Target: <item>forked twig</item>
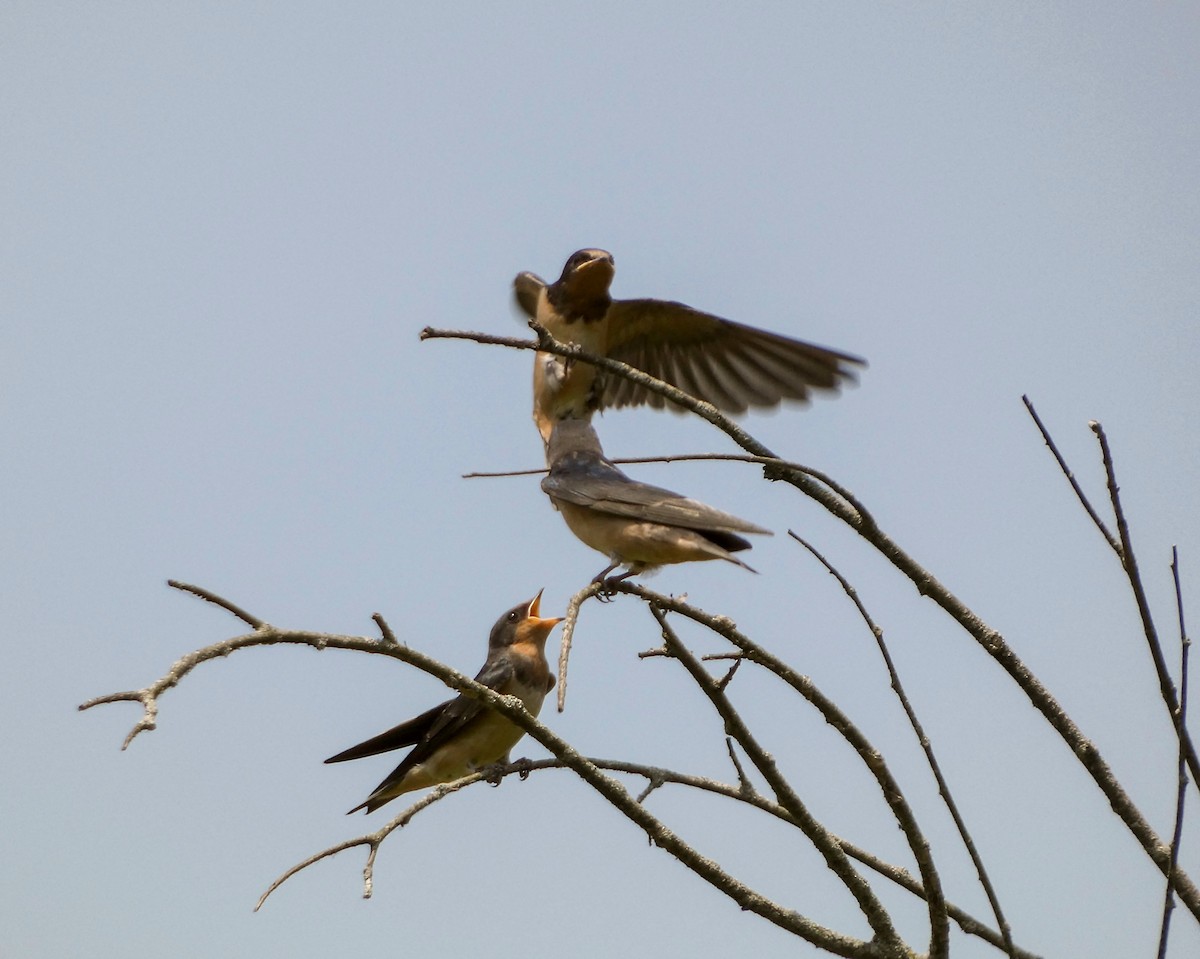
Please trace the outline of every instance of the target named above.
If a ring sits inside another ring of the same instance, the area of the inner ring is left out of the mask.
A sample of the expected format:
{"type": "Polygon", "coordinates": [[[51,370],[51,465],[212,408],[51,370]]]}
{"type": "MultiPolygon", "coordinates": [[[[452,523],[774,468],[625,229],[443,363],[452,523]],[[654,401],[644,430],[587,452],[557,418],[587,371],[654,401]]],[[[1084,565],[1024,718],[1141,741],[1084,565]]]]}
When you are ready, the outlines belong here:
{"type": "MultiPolygon", "coordinates": [[[[666,619],[667,607],[651,602],[648,607],[662,633],[664,643],[675,659],[681,662],[722,718],[727,733],[734,739],[767,782],[779,803],[788,811],[830,869],[852,895],[872,930],[876,941],[889,951],[903,948],[903,943],[888,913],[864,879],[853,867],[834,837],[810,812],[778,768],[774,760],[758,742],[717,682],[707,673],[702,664],[679,639],[666,619]]],[[[945,952],[939,951],[930,955],[943,956],[945,952]]]]}
{"type": "MultiPolygon", "coordinates": [[[[1164,703],[1181,744],[1193,781],[1200,785],[1200,758],[1185,724],[1181,723],[1177,693],[1169,673],[1140,575],[1115,475],[1115,469],[1107,437],[1101,424],[1092,420],[1088,424],[1099,444],[1111,503],[1119,537],[1114,537],[1086,497],[1028,397],[1022,396],[1024,404],[1059,466],[1086,512],[1120,560],[1133,593],[1164,703]]],[[[1175,868],[1162,861],[1161,856],[1155,859],[1165,871],[1175,868]]]]}
{"type": "Polygon", "coordinates": [[[1092,421],[1088,424],[1100,444],[1107,482],[1121,546],[1119,556],[1131,587],[1142,623],[1145,637],[1159,683],[1160,693],[1178,737],[1193,781],[1200,785],[1200,757],[1183,719],[1177,691],[1171,677],[1153,619],[1133,548],[1128,524],[1120,497],[1111,453],[1106,435],[1100,423],[1092,421]]]}
{"type": "Polygon", "coordinates": [[[934,754],[932,745],[904,689],[884,638],[883,631],[873,620],[855,589],[835,567],[811,544],[791,530],[787,533],[814,556],[839,583],[856,608],[875,640],[888,673],[891,686],[898,698],[938,785],[939,792],[949,812],[975,868],[979,881],[985,892],[1002,936],[1005,952],[1012,958],[1015,949],[1011,935],[1011,926],[1005,918],[996,893],[971,835],[960,812],[934,754]]]}
{"type": "Polygon", "coordinates": [[[1042,436],[1043,440],[1058,464],[1085,511],[1113,550],[1120,556],[1121,546],[1092,506],[1041,419],[1028,396],[1022,394],[1022,401],[1042,436]]]}
{"type": "MultiPolygon", "coordinates": [[[[818,689],[809,677],[802,675],[739,631],[728,617],[714,616],[680,600],[650,591],[636,583],[625,581],[615,585],[618,591],[640,596],[649,601],[657,620],[662,610],[676,612],[706,627],[729,641],[754,663],[768,670],[797,692],[818,710],[827,723],[845,739],[879,785],[883,797],[909,845],[920,871],[931,922],[931,955],[943,955],[948,946],[945,898],[928,843],[902,790],[883,757],[844,712],[818,689]]],[[[755,755],[726,722],[726,727],[747,753],[783,805],[795,814],[788,799],[798,802],[788,783],[779,776],[772,761],[762,767],[755,755]]],[[[708,687],[692,674],[715,705],[726,697],[701,667],[700,672],[713,687],[720,700],[714,699],[708,687]]],[[[683,644],[666,643],[678,657],[683,644]]],[[[664,625],[664,640],[669,635],[664,625]]]]}

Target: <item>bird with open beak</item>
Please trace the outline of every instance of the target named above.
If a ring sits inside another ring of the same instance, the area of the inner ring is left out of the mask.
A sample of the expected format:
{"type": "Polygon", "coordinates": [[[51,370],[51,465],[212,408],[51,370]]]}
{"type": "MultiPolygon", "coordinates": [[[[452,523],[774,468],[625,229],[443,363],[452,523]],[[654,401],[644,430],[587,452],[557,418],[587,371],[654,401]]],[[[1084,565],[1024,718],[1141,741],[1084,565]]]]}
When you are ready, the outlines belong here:
{"type": "MultiPolygon", "coordinates": [[[[457,698],[442,703],[412,719],[325,760],[334,763],[380,754],[407,746],[415,747],[352,813],[365,808],[368,813],[407,792],[459,779],[490,765],[507,761],[509,753],[524,734],[520,728],[479,701],[461,693],[457,698]]],[[[554,685],[545,654],[547,635],[562,619],[539,617],[541,590],[537,596],[510,609],[499,618],[490,631],[486,661],[474,680],[502,694],[516,696],[533,716],[539,713],[546,694],[554,685]]]]}

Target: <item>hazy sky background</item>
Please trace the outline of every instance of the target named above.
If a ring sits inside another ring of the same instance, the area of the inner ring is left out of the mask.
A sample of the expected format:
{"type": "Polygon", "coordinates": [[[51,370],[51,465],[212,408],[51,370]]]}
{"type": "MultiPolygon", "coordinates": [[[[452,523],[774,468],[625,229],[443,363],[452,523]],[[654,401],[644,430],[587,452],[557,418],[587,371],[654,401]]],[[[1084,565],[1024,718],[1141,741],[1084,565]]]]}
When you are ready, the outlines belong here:
{"type": "MultiPolygon", "coordinates": [[[[1168,561],[1178,543],[1193,621],[1200,621],[1200,386],[1199,12],[1194,4],[412,4],[8,4],[0,12],[0,307],[1,601],[6,636],[0,743],[0,954],[6,957],[456,955],[507,957],[793,955],[808,948],[732,904],[682,868],[566,772],[471,789],[427,811],[380,850],[372,901],[362,902],[359,849],[295,877],[255,916],[250,908],[272,878],[315,851],[383,824],[400,803],[364,819],[343,817],[394,765],[391,757],[326,768],[320,760],[439,701],[441,685],[392,661],[333,651],[255,649],[202,667],[162,698],[159,729],[117,751],[140,710],[129,703],[76,713],[85,698],[149,684],[185,652],[241,632],[235,619],[165,587],[168,576],[210,587],[276,625],[370,635],[375,610],[410,644],[473,673],[498,613],[542,588],[551,615],[605,563],[568,533],[532,478],[461,481],[462,472],[540,466],[541,447],[529,417],[530,355],[462,342],[418,342],[425,325],[519,334],[508,292],[519,269],[554,278],[573,249],[600,245],[616,255],[616,296],[659,296],[866,356],[872,365],[843,397],[744,421],[774,451],[827,472],[853,490],[894,537],[1008,639],[1096,743],[1163,837],[1171,831],[1175,750],[1120,567],[1075,501],[1019,401],[1028,392],[1098,507],[1106,496],[1089,418],[1106,426],[1150,598],[1164,638],[1177,639],[1168,561]]],[[[898,708],[870,637],[839,588],[784,532],[806,535],[853,581],[887,636],[1022,946],[1052,956],[1152,955],[1163,883],[1096,789],[1014,686],[946,617],[821,508],[745,466],[704,462],[630,470],[777,530],[748,556],[760,576],[720,563],[666,569],[647,584],[722,613],[816,681],[888,755],[928,833],[951,900],[988,920],[987,907],[898,708]]],[[[580,750],[732,779],[719,721],[676,663],[635,657],[658,640],[646,610],[624,599],[586,608],[576,638],[566,713],[542,715],[580,750]]],[[[813,709],[746,669],[730,690],[814,813],[832,830],[908,867],[912,862],[876,789],[813,709]]],[[[866,926],[801,837],[730,804],[663,788],[648,803],[687,839],[784,904],[857,936],[866,926]]],[[[734,450],[698,420],[626,410],[597,423],[610,456],[734,450]]],[[[928,943],[922,907],[872,877],[918,948],[928,943]]],[[[1200,952],[1196,921],[1178,910],[1172,957],[1200,952]]],[[[1183,862],[1200,879],[1196,790],[1183,862]]],[[[955,933],[955,956],[996,955],[955,933]]],[[[722,646],[686,630],[700,652],[722,646]]]]}

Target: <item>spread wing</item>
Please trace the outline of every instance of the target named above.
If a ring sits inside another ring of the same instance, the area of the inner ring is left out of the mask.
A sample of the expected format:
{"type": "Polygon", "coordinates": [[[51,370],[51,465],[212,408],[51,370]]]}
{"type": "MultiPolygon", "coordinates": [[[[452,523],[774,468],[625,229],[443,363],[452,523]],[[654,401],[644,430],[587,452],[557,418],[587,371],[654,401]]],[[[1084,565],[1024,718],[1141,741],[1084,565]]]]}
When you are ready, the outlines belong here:
{"type": "Polygon", "coordinates": [[[551,497],[614,515],[701,531],[707,530],[758,533],[770,535],[770,531],[697,501],[668,490],[632,480],[610,467],[604,471],[587,469],[553,470],[542,482],[542,489],[551,497]]]}
{"type": "MultiPolygon", "coordinates": [[[[744,413],[748,407],[774,407],[784,400],[805,402],[813,390],[836,390],[845,382],[855,381],[854,366],[865,366],[865,361],[855,356],[729,321],[675,302],[652,299],[614,300],[608,311],[608,355],[636,367],[730,413],[744,413]]],[[[608,376],[601,406],[617,407],[647,404],[658,410],[672,403],[621,377],[608,376]]]]}
{"type": "Polygon", "coordinates": [[[514,300],[518,308],[530,319],[536,317],[539,297],[546,285],[543,279],[530,272],[522,272],[515,277],[513,284],[514,300]]]}

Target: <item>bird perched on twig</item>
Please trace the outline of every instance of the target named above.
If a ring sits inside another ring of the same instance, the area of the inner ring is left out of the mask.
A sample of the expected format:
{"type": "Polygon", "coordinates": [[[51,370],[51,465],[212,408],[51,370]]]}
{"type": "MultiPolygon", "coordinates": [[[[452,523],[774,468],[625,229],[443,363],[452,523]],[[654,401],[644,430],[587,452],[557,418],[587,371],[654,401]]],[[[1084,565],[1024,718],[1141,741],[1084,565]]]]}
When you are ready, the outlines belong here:
{"type": "MultiPolygon", "coordinates": [[[[352,813],[364,808],[369,813],[406,792],[459,779],[489,765],[507,760],[508,754],[524,734],[520,728],[481,702],[461,693],[457,698],[444,702],[408,721],[325,760],[332,763],[372,756],[407,746],[415,747],[352,813]]],[[[518,697],[530,713],[536,716],[555,681],[550,674],[544,648],[549,633],[561,618],[539,618],[541,591],[531,600],[517,605],[501,616],[490,632],[487,659],[474,680],[498,692],[518,697]]]]}
{"type": "Polygon", "coordinates": [[[549,439],[548,456],[551,469],[540,485],[560,511],[568,527],[583,542],[607,556],[612,563],[592,580],[599,583],[621,564],[629,568],[620,580],[661,565],[721,559],[755,571],[732,554],[752,547],[739,533],[772,534],[763,528],[672,491],[632,480],[608,460],[589,421],[571,418],[557,421],[549,439]]]}

